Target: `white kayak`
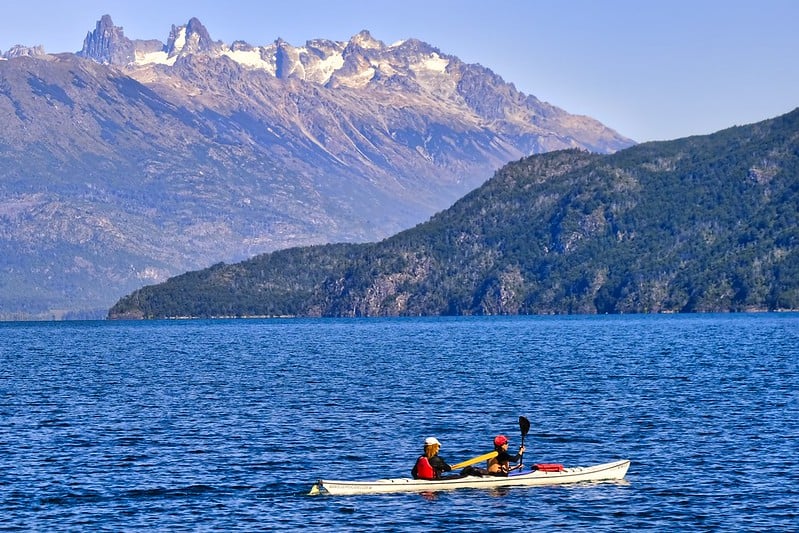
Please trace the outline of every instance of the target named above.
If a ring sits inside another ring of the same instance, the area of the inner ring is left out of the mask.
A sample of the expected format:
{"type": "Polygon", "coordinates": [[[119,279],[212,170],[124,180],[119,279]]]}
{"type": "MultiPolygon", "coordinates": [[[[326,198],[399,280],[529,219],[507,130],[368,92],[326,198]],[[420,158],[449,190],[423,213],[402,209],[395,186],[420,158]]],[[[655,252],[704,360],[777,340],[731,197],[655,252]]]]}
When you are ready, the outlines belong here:
{"type": "Polygon", "coordinates": [[[568,467],[558,471],[535,470],[512,474],[506,477],[490,476],[470,476],[437,480],[419,480],[408,478],[381,479],[373,481],[318,480],[311,488],[309,495],[347,495],[380,494],[402,492],[422,492],[448,490],[464,488],[483,488],[550,485],[589,482],[597,482],[622,480],[626,474],[630,464],[629,460],[618,461],[585,467],[568,467]]]}

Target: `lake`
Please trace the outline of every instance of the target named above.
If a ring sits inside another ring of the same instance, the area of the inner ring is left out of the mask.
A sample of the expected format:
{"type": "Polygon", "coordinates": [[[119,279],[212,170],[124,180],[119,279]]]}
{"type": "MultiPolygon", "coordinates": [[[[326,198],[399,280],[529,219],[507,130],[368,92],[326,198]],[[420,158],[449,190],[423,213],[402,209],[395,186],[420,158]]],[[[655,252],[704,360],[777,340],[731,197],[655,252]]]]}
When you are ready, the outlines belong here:
{"type": "Polygon", "coordinates": [[[770,314],[426,318],[404,319],[307,319],[113,322],[109,321],[0,323],[0,531],[26,530],[115,531],[247,531],[316,529],[425,531],[553,529],[562,530],[796,530],[799,515],[799,313],[770,314]],[[490,451],[495,434],[508,435],[512,452],[520,444],[519,415],[532,421],[524,463],[551,462],[582,466],[625,458],[633,461],[624,482],[564,486],[347,497],[306,496],[317,478],[364,480],[407,476],[428,435],[442,441],[441,455],[452,464],[490,451]]]}

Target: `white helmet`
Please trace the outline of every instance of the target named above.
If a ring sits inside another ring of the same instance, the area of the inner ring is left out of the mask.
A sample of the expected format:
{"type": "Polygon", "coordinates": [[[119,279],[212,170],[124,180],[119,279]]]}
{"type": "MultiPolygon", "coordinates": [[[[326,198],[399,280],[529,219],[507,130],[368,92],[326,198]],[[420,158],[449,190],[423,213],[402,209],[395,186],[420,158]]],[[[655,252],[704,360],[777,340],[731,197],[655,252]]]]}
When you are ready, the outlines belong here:
{"type": "Polygon", "coordinates": [[[427,437],[424,442],[425,446],[436,445],[441,446],[441,443],[434,437],[427,437]]]}

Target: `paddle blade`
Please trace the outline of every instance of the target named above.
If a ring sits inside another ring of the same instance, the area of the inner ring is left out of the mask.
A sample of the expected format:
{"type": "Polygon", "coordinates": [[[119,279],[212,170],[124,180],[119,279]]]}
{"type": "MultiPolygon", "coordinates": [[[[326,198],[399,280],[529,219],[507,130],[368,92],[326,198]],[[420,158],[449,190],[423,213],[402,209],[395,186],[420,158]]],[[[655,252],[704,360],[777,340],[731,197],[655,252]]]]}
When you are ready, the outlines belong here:
{"type": "MultiPolygon", "coordinates": [[[[521,435],[521,443],[523,447],[525,438],[529,431],[530,427],[530,422],[525,416],[519,416],[519,424],[521,435]]],[[[519,471],[523,468],[522,458],[523,456],[523,452],[519,457],[519,471]]]]}
{"type": "Polygon", "coordinates": [[[497,451],[492,451],[487,453],[459,463],[452,465],[452,470],[456,470],[468,466],[475,464],[482,461],[486,461],[492,458],[497,456],[497,451]]]}
{"type": "Polygon", "coordinates": [[[530,427],[530,421],[525,417],[520,415],[519,420],[519,425],[522,437],[524,437],[528,434],[530,427]]]}

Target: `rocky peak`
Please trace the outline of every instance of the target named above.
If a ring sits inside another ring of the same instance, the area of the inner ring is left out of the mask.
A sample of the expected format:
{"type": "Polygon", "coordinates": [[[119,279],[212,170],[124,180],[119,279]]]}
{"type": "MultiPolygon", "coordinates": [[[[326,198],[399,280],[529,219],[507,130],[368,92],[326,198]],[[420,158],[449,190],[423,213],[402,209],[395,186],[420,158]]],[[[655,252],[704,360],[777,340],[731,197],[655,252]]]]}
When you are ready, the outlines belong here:
{"type": "Polygon", "coordinates": [[[31,47],[27,47],[22,45],[15,45],[5,53],[0,55],[0,57],[7,59],[18,57],[34,57],[47,55],[42,45],[39,45],[31,47]]]}
{"type": "Polygon", "coordinates": [[[350,43],[354,46],[364,49],[382,49],[386,47],[383,42],[372,37],[368,30],[362,30],[350,39],[350,43]]]}
{"type": "Polygon", "coordinates": [[[383,54],[386,49],[385,44],[381,41],[374,39],[368,31],[364,30],[351,38],[344,49],[342,55],[345,61],[350,60],[356,63],[361,63],[365,60],[367,63],[372,58],[378,57],[383,54]]]}
{"type": "Polygon", "coordinates": [[[230,44],[230,51],[250,51],[254,49],[252,45],[245,41],[241,40],[237,40],[230,44]]]}
{"type": "Polygon", "coordinates": [[[287,79],[292,77],[304,79],[305,75],[305,70],[300,58],[299,50],[280,38],[275,41],[275,58],[276,64],[275,77],[282,79],[287,79]]]}
{"type": "Polygon", "coordinates": [[[367,30],[362,30],[348,41],[341,53],[342,64],[340,68],[333,72],[326,85],[331,88],[345,86],[353,88],[362,88],[381,75],[378,71],[379,60],[386,48],[383,42],[373,38],[367,30]]]}
{"type": "Polygon", "coordinates": [[[213,51],[218,45],[211,38],[209,33],[205,27],[196,17],[192,17],[186,26],[177,26],[173,25],[166,46],[166,50],[169,57],[197,53],[213,51]]]}
{"type": "Polygon", "coordinates": [[[418,56],[443,55],[439,49],[418,39],[412,38],[403,41],[396,46],[392,47],[394,53],[407,56],[418,56]]]}
{"type": "Polygon", "coordinates": [[[103,15],[97,23],[94,31],[88,32],[83,44],[83,49],[76,54],[104,64],[125,65],[135,60],[135,47],[132,41],[124,36],[123,28],[114,25],[110,15],[103,15]]]}
{"type": "Polygon", "coordinates": [[[194,53],[201,52],[207,52],[213,50],[216,43],[211,38],[209,33],[203,24],[197,18],[192,17],[189,21],[186,27],[186,51],[194,53]]]}

